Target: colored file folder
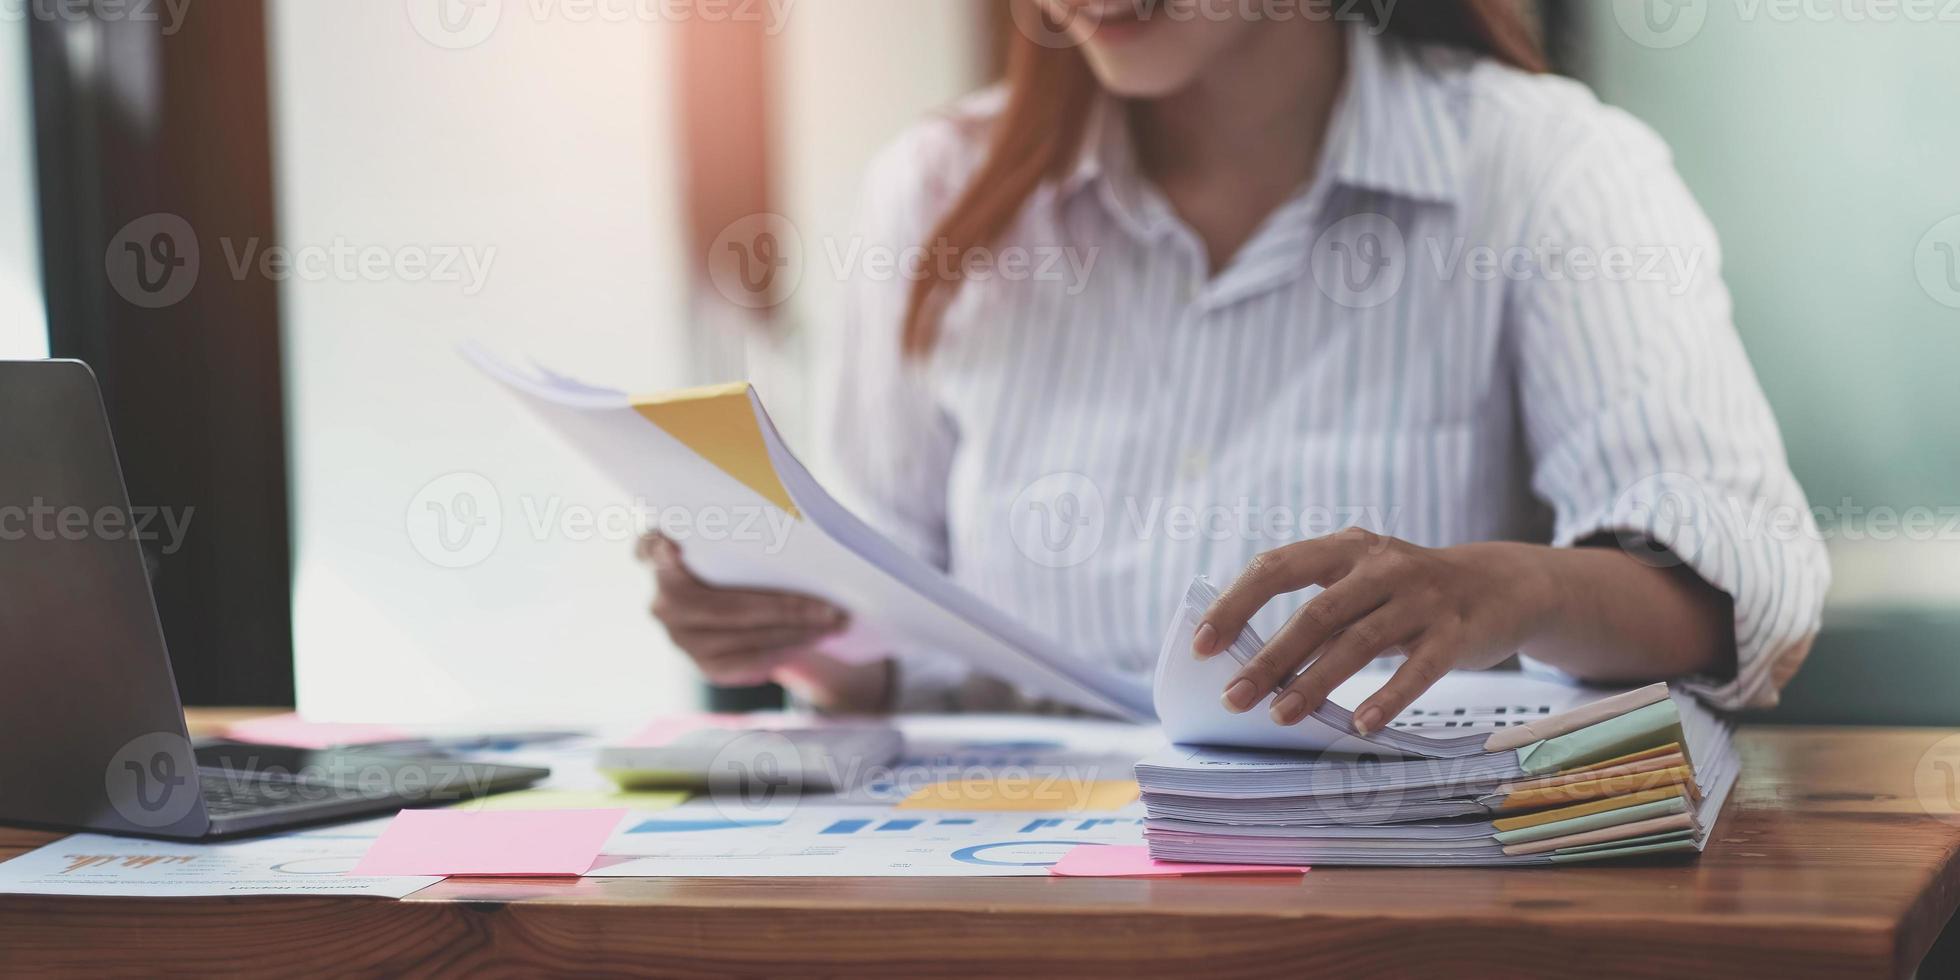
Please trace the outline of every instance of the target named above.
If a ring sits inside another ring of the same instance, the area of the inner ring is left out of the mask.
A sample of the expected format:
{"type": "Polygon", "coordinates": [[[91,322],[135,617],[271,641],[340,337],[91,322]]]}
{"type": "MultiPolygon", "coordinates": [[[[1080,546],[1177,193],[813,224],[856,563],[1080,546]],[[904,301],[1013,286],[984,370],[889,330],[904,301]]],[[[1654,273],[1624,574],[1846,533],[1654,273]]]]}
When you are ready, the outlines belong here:
{"type": "Polygon", "coordinates": [[[1136,769],[1148,818],[1145,838],[1158,860],[1328,865],[1545,865],[1671,853],[1696,854],[1704,843],[1739,772],[1728,723],[1684,693],[1659,684],[1630,691],[1606,692],[1513,672],[1455,673],[1443,679],[1388,728],[1365,737],[1353,734],[1343,702],[1363,696],[1383,679],[1365,675],[1337,690],[1331,702],[1297,726],[1277,726],[1261,711],[1232,716],[1213,694],[1262,641],[1248,630],[1233,653],[1201,664],[1189,653],[1197,616],[1216,596],[1207,583],[1196,582],[1166,636],[1157,677],[1157,704],[1174,745],[1140,761],[1136,769]],[[1197,685],[1207,697],[1185,695],[1197,685]]]}

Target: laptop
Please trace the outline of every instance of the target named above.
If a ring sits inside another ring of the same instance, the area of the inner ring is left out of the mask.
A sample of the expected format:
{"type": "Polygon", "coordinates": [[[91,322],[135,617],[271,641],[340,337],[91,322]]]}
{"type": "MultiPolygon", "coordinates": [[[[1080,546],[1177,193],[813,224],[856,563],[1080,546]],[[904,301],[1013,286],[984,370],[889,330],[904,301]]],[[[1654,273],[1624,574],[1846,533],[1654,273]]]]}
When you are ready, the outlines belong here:
{"type": "Polygon", "coordinates": [[[183,839],[218,839],[473,798],[535,784],[549,770],[374,752],[298,749],[231,742],[195,744],[190,740],[148,576],[142,541],[148,522],[131,510],[101,394],[92,371],[80,361],[0,361],[0,823],[183,839]]]}

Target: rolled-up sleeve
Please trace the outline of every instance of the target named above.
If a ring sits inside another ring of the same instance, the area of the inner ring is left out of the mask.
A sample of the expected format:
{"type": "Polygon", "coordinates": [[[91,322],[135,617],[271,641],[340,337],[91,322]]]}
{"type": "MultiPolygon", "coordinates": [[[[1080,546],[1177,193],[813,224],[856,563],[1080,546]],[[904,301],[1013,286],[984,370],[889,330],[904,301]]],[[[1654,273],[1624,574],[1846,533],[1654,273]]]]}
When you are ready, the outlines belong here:
{"type": "MultiPolygon", "coordinates": [[[[818,336],[819,365],[814,385],[817,424],[815,471],[830,492],[867,524],[928,564],[945,571],[949,566],[946,507],[949,469],[958,436],[932,393],[924,363],[901,352],[902,323],[913,280],[895,272],[893,263],[867,260],[852,264],[837,320],[818,336]]],[[[934,187],[930,153],[935,134],[923,129],[906,135],[881,153],[867,171],[852,239],[824,250],[838,255],[900,255],[924,242],[942,207],[934,187]]],[[[962,664],[929,650],[894,650],[898,688],[893,704],[896,710],[920,710],[966,679],[962,664]]]]}
{"type": "Polygon", "coordinates": [[[1531,275],[1516,283],[1509,310],[1524,424],[1533,461],[1532,488],[1555,511],[1554,545],[1569,546],[1608,534],[1655,561],[1681,562],[1733,600],[1736,673],[1690,679],[1689,687],[1719,708],[1768,707],[1802,662],[1815,635],[1829,579],[1827,558],[1809,504],[1789,468],[1778,428],[1735,329],[1715,232],[1678,176],[1664,144],[1641,124],[1617,112],[1607,118],[1536,195],[1526,247],[1540,257],[1531,275]]]}

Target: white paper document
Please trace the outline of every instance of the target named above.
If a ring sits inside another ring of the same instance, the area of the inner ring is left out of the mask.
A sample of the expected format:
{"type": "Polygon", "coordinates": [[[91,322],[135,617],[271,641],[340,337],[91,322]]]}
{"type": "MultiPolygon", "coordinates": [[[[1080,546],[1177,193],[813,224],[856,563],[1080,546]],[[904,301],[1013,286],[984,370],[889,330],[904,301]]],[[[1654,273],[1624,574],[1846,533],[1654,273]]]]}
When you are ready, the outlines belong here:
{"type": "Polygon", "coordinates": [[[663,520],[686,523],[661,528],[680,543],[691,572],[716,585],[793,591],[819,597],[852,612],[852,629],[819,647],[845,660],[863,660],[903,652],[949,657],[1036,695],[1138,720],[1152,717],[1148,685],[1143,679],[1072,656],[1063,646],[1014,620],[864,524],[824,490],[784,444],[753,390],[741,384],[642,399],[587,385],[541,369],[517,370],[477,349],[465,353],[483,372],[504,385],[629,495],[640,495],[663,520]]]}
{"type": "Polygon", "coordinates": [[[211,844],[150,841],[93,834],[75,834],[0,864],[0,893],[75,896],[190,897],[236,895],[367,895],[398,899],[442,880],[434,877],[352,877],[347,874],[366,852],[377,824],[371,822],[307,834],[211,844]]]}
{"type": "Polygon", "coordinates": [[[733,810],[702,801],[657,814],[617,833],[589,877],[795,877],[818,876],[938,877],[1040,876],[1071,848],[1083,844],[1142,844],[1143,812],[1136,804],[1118,811],[1076,813],[923,810],[873,806],[806,803],[757,812],[733,810]]]}
{"type": "Polygon", "coordinates": [[[1265,643],[1249,626],[1226,652],[1200,662],[1192,652],[1192,641],[1201,616],[1218,592],[1202,578],[1194,582],[1181,607],[1173,612],[1159,655],[1153,687],[1153,705],[1166,736],[1173,742],[1301,751],[1388,752],[1427,758],[1463,758],[1527,743],[1531,725],[1603,700],[1617,693],[1512,671],[1454,671],[1446,675],[1384,729],[1367,737],[1354,735],[1350,711],[1390,679],[1388,671],[1364,670],[1336,688],[1326,703],[1295,725],[1281,726],[1272,721],[1264,703],[1237,715],[1222,706],[1221,695],[1235,674],[1265,643]],[[1513,744],[1491,743],[1492,735],[1507,729],[1521,729],[1513,744]]]}

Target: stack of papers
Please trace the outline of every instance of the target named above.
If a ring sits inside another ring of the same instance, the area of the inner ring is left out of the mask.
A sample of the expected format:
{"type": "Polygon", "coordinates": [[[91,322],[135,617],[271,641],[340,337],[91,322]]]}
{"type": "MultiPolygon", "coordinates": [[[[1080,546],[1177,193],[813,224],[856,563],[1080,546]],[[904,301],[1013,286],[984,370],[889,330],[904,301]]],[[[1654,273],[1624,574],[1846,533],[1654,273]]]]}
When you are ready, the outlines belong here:
{"type": "Polygon", "coordinates": [[[1217,704],[1216,692],[1264,643],[1248,629],[1227,655],[1200,663],[1189,652],[1198,617],[1217,594],[1203,581],[1195,584],[1166,639],[1157,677],[1157,702],[1174,745],[1145,758],[1136,768],[1147,816],[1146,839],[1157,860],[1304,865],[1396,865],[1423,866],[1556,864],[1667,853],[1697,853],[1702,848],[1739,771],[1729,725],[1686,695],[1659,684],[1615,694],[1511,672],[1452,673],[1383,731],[1367,737],[1353,735],[1346,707],[1379,686],[1384,677],[1365,674],[1337,690],[1330,702],[1297,726],[1276,726],[1261,710],[1234,716],[1217,704]]]}
{"type": "Polygon", "coordinates": [[[818,645],[826,653],[847,661],[879,659],[895,653],[952,659],[1037,697],[1050,698],[1116,717],[1146,722],[1152,713],[1149,686],[1137,677],[1071,654],[1062,644],[1025,626],[866,525],[825,491],[786,446],[752,386],[738,383],[641,396],[595,387],[541,368],[516,369],[473,347],[464,353],[485,373],[511,390],[525,405],[628,494],[657,504],[662,515],[688,515],[688,524],[660,528],[681,543],[690,572],[718,586],[789,591],[815,596],[853,612],[849,630],[818,645]]]}

